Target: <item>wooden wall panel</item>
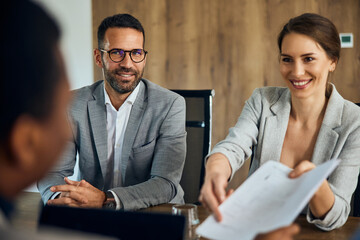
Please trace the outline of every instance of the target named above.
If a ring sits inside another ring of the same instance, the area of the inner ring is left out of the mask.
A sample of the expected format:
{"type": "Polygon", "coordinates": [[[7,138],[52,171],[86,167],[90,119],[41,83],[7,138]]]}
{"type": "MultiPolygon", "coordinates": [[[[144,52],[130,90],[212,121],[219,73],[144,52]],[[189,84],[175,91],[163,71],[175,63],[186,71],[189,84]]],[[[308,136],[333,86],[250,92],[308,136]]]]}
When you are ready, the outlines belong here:
{"type": "MultiPolygon", "coordinates": [[[[93,30],[94,48],[97,44],[96,35],[97,28],[103,18],[118,13],[130,13],[139,19],[145,28],[146,38],[146,48],[149,52],[144,77],[167,88],[174,89],[215,89],[213,116],[213,143],[220,141],[227,135],[229,127],[234,125],[241,111],[245,101],[256,87],[269,86],[285,86],[279,72],[278,61],[278,50],[276,40],[278,34],[284,24],[291,18],[305,12],[311,12],[318,13],[331,19],[335,24],[340,32],[353,32],[355,41],[354,48],[350,49],[343,49],[340,61],[336,71],[331,78],[343,97],[352,101],[360,102],[360,0],[208,0],[93,0],[93,30]]],[[[102,79],[101,72],[95,66],[95,80],[102,79]]]]}

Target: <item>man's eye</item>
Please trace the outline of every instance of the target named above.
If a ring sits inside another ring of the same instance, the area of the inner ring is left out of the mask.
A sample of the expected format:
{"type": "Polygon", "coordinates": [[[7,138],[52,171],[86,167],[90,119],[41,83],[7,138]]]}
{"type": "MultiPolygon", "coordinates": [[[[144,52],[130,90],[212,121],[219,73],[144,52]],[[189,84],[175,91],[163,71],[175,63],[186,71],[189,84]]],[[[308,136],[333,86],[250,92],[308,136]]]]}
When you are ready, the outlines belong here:
{"type": "Polygon", "coordinates": [[[142,55],[142,50],[140,49],[136,49],[132,51],[132,54],[135,55],[142,55]]]}
{"type": "Polygon", "coordinates": [[[113,55],[122,56],[124,55],[124,51],[120,50],[115,50],[111,51],[112,56],[113,55]]]}

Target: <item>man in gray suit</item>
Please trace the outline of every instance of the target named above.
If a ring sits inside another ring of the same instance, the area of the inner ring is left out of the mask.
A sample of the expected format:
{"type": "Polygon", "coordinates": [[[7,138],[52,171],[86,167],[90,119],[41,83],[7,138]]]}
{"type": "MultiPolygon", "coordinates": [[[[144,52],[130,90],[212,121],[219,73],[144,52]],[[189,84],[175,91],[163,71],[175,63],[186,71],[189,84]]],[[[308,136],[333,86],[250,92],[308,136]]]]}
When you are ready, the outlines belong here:
{"type": "Polygon", "coordinates": [[[98,29],[98,49],[93,50],[96,64],[101,67],[106,81],[100,81],[75,91],[73,104],[69,112],[72,124],[73,138],[59,165],[42,181],[37,184],[44,203],[64,205],[79,207],[104,207],[116,209],[133,210],[163,203],[183,203],[183,191],[179,183],[184,165],[186,150],[185,111],[185,102],[182,97],[151,82],[142,78],[146,60],[147,53],[144,49],[145,36],[143,28],[138,20],[127,14],[119,14],[104,19],[98,29]],[[72,181],[67,178],[73,174],[77,153],[79,158],[79,166],[81,181],[72,181]]]}

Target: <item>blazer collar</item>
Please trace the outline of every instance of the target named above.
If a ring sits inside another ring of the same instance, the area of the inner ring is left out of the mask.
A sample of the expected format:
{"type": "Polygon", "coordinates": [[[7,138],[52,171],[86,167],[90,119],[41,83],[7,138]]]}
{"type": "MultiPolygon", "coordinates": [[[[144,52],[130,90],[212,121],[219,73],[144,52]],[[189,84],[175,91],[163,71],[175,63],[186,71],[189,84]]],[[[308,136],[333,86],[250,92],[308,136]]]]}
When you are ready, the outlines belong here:
{"type": "Polygon", "coordinates": [[[340,126],[341,124],[342,112],[343,114],[344,101],[343,97],[338,93],[334,85],[330,83],[332,87],[332,91],[330,96],[325,114],[322,124],[328,126],[329,128],[334,129],[340,126]]]}
{"type": "Polygon", "coordinates": [[[95,87],[93,91],[93,100],[88,101],[88,109],[91,131],[93,137],[97,154],[99,161],[103,177],[105,177],[108,170],[107,167],[107,140],[106,117],[106,110],[104,92],[104,83],[103,81],[95,87]]]}
{"type": "MultiPolygon", "coordinates": [[[[93,100],[88,101],[88,109],[91,127],[96,149],[100,164],[103,177],[105,177],[110,169],[107,169],[108,164],[107,163],[107,141],[106,118],[106,111],[104,89],[104,83],[103,81],[93,90],[93,100]]],[[[139,83],[139,91],[136,98],[131,111],[125,133],[122,153],[121,155],[122,177],[123,183],[125,180],[126,168],[135,138],[137,132],[142,119],[144,110],[147,104],[147,93],[145,83],[141,80],[139,83]]]]}
{"type": "Polygon", "coordinates": [[[263,145],[260,156],[260,166],[264,163],[269,160],[279,161],[280,159],[283,142],[286,133],[289,117],[291,107],[290,100],[290,91],[287,89],[282,92],[280,96],[276,94],[276,99],[273,99],[270,103],[270,110],[272,114],[266,117],[265,121],[263,141],[263,145]]]}
{"type": "Polygon", "coordinates": [[[278,98],[273,100],[273,102],[270,107],[270,109],[274,115],[282,115],[288,113],[290,114],[291,106],[291,94],[289,89],[287,87],[283,92],[278,98]]]}
{"type": "Polygon", "coordinates": [[[341,125],[341,121],[343,110],[344,104],[344,100],[338,92],[333,84],[331,84],[332,90],[325,113],[325,115],[318,136],[315,146],[312,158],[312,162],[317,165],[322,163],[332,158],[332,154],[336,146],[339,135],[336,129],[341,125]]]}
{"type": "Polygon", "coordinates": [[[143,117],[144,112],[147,106],[148,101],[148,96],[147,87],[144,81],[142,79],[139,83],[139,91],[136,99],[134,103],[132,108],[124,135],[124,140],[122,152],[121,157],[121,162],[122,170],[121,174],[122,178],[122,182],[125,183],[126,168],[133,146],[139,127],[143,117]]]}
{"type": "MultiPolygon", "coordinates": [[[[260,164],[262,164],[268,160],[273,160],[278,161],[280,160],[282,148],[288,124],[289,116],[291,108],[291,92],[287,89],[270,107],[271,111],[274,115],[266,118],[266,124],[264,130],[264,142],[266,145],[276,147],[263,147],[260,159],[260,164]],[[266,143],[272,142],[270,145],[266,144],[266,143]]],[[[338,92],[333,84],[331,84],[332,88],[332,92],[330,96],[323,121],[317,139],[314,149],[311,161],[317,165],[331,159],[333,151],[336,145],[339,135],[335,129],[341,125],[341,121],[344,103],[344,100],[338,92]]]]}

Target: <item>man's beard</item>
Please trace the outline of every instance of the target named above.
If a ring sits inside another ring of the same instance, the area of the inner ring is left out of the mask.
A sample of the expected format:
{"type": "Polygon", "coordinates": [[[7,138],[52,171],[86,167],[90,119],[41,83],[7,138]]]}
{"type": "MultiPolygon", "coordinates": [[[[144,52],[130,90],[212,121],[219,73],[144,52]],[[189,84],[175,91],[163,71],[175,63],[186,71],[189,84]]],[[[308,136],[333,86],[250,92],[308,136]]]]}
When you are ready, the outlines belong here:
{"type": "Polygon", "coordinates": [[[139,83],[143,75],[143,71],[139,72],[130,68],[128,68],[120,67],[112,71],[110,71],[103,67],[105,79],[111,86],[117,92],[122,94],[132,92],[136,87],[139,83]],[[125,74],[123,73],[135,74],[135,79],[130,85],[124,84],[123,84],[117,79],[116,75],[121,73],[125,74]]]}

